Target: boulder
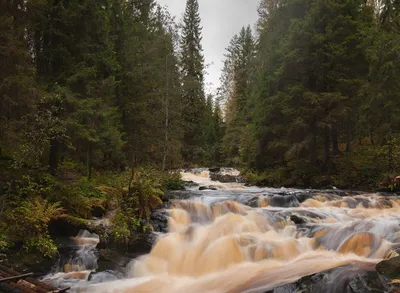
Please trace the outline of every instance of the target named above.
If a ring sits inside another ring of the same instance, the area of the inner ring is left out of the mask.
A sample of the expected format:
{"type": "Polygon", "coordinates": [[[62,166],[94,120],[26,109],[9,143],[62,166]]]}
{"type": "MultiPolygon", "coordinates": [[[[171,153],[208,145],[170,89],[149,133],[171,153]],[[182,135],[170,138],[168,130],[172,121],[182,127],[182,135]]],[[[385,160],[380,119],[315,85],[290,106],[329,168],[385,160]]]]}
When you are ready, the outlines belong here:
{"type": "Polygon", "coordinates": [[[167,233],[168,231],[168,212],[165,210],[155,210],[157,211],[153,211],[150,216],[150,223],[152,226],[154,231],[156,232],[167,233]]]}
{"type": "Polygon", "coordinates": [[[300,204],[296,196],[294,195],[275,195],[270,198],[270,206],[275,207],[298,207],[300,204]]]}
{"type": "Polygon", "coordinates": [[[400,256],[399,256],[386,260],[384,260],[377,264],[376,267],[377,272],[383,276],[390,278],[396,279],[400,279],[400,256]]]}
{"type": "Polygon", "coordinates": [[[307,223],[307,221],[303,218],[296,215],[291,215],[290,218],[290,220],[296,224],[297,225],[302,225],[307,223]]]}
{"type": "Polygon", "coordinates": [[[295,292],[310,293],[375,293],[398,292],[396,291],[392,291],[397,289],[396,285],[390,284],[390,280],[379,275],[376,271],[355,265],[348,265],[312,275],[304,277],[293,283],[287,284],[268,291],[268,293],[291,293],[295,292]]]}
{"type": "Polygon", "coordinates": [[[222,183],[236,183],[237,181],[238,176],[231,175],[227,174],[214,173],[210,173],[210,179],[213,181],[218,181],[222,183]]]}
{"type": "Polygon", "coordinates": [[[131,259],[122,255],[120,255],[117,251],[109,249],[100,249],[99,252],[99,262],[102,261],[107,261],[112,263],[119,267],[125,267],[131,260],[131,259]]]}
{"type": "Polygon", "coordinates": [[[51,236],[74,237],[82,230],[86,230],[90,232],[90,233],[94,233],[100,236],[100,238],[107,238],[111,232],[110,227],[106,227],[105,225],[99,224],[93,221],[83,219],[74,217],[69,215],[63,215],[52,220],[49,224],[49,231],[51,236]]]}
{"type": "Polygon", "coordinates": [[[211,167],[213,168],[209,168],[209,172],[216,173],[220,172],[221,170],[221,168],[219,167],[211,167]]]}
{"type": "Polygon", "coordinates": [[[199,186],[199,184],[193,181],[185,181],[184,186],[186,188],[191,188],[199,186]]]}

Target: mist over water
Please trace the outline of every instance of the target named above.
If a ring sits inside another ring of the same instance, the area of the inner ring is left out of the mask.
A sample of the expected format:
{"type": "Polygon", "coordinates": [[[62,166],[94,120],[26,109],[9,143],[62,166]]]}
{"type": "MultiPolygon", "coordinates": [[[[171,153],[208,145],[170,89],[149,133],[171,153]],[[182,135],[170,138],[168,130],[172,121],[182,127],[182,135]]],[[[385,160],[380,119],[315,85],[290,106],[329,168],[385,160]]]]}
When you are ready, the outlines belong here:
{"type": "MultiPolygon", "coordinates": [[[[193,191],[194,198],[173,201],[169,210],[168,233],[160,236],[149,254],[134,260],[128,268],[126,279],[81,287],[81,292],[164,292],[168,293],[191,292],[233,293],[238,292],[265,292],[286,284],[292,283],[305,276],[339,267],[327,277],[333,292],[343,292],[335,287],[343,279],[360,272],[372,271],[378,262],[397,255],[396,249],[400,242],[400,199],[393,197],[384,197],[377,194],[364,194],[353,196],[340,196],[334,193],[320,192],[310,192],[298,190],[249,188],[239,183],[221,183],[210,180],[207,170],[183,173],[184,180],[197,182],[201,185],[212,185],[218,190],[202,191],[193,191]]],[[[227,170],[233,174],[236,170],[227,170]]]]}

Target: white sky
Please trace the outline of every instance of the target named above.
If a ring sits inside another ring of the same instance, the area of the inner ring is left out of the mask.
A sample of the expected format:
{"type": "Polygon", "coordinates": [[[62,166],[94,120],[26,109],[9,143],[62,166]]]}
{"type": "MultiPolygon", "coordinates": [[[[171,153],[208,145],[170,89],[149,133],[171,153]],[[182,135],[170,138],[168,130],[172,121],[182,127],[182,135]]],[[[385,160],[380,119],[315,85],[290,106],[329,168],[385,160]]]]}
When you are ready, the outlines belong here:
{"type": "MultiPolygon", "coordinates": [[[[207,91],[214,92],[219,84],[219,79],[223,65],[224,56],[225,50],[234,34],[238,34],[242,26],[250,24],[253,28],[258,18],[257,9],[259,0],[199,0],[200,14],[202,20],[203,32],[203,46],[208,75],[206,77],[206,87],[207,91]]],[[[186,4],[186,0],[156,0],[163,6],[168,6],[168,11],[174,16],[178,22],[182,19],[186,4]]]]}

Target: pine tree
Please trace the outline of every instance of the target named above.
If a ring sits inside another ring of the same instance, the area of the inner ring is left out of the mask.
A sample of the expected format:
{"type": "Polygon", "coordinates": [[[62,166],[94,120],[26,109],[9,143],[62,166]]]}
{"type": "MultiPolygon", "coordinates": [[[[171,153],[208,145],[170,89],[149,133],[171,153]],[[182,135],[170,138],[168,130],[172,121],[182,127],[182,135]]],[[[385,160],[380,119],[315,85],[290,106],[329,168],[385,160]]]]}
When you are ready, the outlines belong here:
{"type": "Polygon", "coordinates": [[[204,89],[204,59],[202,51],[201,20],[199,14],[199,5],[197,0],[188,0],[183,20],[181,43],[181,61],[183,89],[183,112],[184,134],[182,151],[184,162],[198,164],[203,162],[205,154],[205,148],[204,150],[205,141],[203,125],[205,117],[205,109],[206,103],[204,89]]]}

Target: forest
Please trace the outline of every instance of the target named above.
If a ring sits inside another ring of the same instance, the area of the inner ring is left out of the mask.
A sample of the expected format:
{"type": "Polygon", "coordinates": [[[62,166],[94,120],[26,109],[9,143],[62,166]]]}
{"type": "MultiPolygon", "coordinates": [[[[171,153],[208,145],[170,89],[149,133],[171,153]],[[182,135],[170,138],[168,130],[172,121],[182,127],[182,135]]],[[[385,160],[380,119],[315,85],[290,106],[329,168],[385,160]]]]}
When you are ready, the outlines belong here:
{"type": "Polygon", "coordinates": [[[1,0],[0,5],[0,197],[0,253],[14,248],[38,252],[51,258],[57,250],[47,227],[55,218],[77,223],[112,209],[117,210],[111,220],[114,224],[113,237],[121,243],[128,242],[133,232],[149,229],[148,219],[151,210],[168,200],[166,190],[183,188],[178,170],[182,168],[224,166],[238,167],[247,183],[263,186],[317,188],[332,187],[371,190],[382,188],[389,191],[397,188],[396,176],[400,170],[400,84],[397,79],[400,75],[400,2],[392,0],[262,0],[259,6],[259,19],[255,28],[245,27],[227,44],[226,57],[217,95],[206,93],[204,78],[206,71],[202,45],[202,28],[198,0],[188,0],[182,21],[174,18],[154,0],[1,0]]]}

